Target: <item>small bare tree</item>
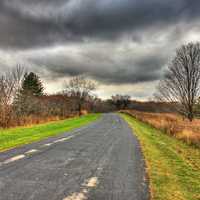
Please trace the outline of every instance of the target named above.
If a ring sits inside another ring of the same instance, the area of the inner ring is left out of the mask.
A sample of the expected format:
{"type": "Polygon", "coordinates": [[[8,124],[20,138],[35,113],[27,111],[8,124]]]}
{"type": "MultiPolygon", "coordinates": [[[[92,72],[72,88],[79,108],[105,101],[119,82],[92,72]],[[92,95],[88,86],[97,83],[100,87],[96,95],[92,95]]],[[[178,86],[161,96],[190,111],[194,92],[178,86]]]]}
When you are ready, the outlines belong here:
{"type": "Polygon", "coordinates": [[[156,95],[155,94],[156,98],[162,101],[167,101],[176,104],[176,107],[181,114],[185,116],[191,121],[193,120],[195,111],[194,108],[199,96],[200,76],[200,43],[190,43],[182,46],[177,50],[175,58],[173,59],[166,72],[163,80],[161,80],[158,87],[158,91],[156,95]]]}
{"type": "Polygon", "coordinates": [[[74,98],[75,102],[76,102],[79,114],[80,116],[83,105],[88,98],[89,98],[91,94],[92,96],[92,92],[96,89],[97,85],[92,81],[88,79],[86,79],[86,77],[82,75],[78,76],[76,76],[72,78],[67,82],[65,84],[64,94],[72,98],[74,98]]]}
{"type": "Polygon", "coordinates": [[[0,76],[0,114],[0,126],[7,127],[9,122],[11,118],[12,110],[12,103],[15,96],[21,85],[21,82],[23,78],[24,73],[24,69],[22,67],[18,66],[17,67],[10,71],[0,76]]]}

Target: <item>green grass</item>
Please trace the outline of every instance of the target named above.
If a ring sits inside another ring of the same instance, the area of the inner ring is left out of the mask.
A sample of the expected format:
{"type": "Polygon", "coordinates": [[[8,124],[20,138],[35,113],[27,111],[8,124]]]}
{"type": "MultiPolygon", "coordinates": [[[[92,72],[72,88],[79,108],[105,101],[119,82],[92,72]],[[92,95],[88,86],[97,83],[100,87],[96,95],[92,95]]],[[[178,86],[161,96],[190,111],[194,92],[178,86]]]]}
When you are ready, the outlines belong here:
{"type": "Polygon", "coordinates": [[[80,127],[98,119],[100,116],[100,114],[90,114],[85,116],[74,118],[64,120],[53,122],[37,125],[36,125],[29,127],[20,127],[8,129],[0,129],[0,151],[4,151],[12,148],[26,144],[44,139],[48,137],[57,135],[70,130],[80,127]]]}
{"type": "Polygon", "coordinates": [[[200,149],[190,146],[176,139],[166,135],[160,131],[144,123],[139,121],[132,117],[124,114],[120,114],[129,124],[133,129],[141,144],[143,153],[145,158],[150,181],[150,188],[152,195],[152,200],[200,200],[200,149]]]}

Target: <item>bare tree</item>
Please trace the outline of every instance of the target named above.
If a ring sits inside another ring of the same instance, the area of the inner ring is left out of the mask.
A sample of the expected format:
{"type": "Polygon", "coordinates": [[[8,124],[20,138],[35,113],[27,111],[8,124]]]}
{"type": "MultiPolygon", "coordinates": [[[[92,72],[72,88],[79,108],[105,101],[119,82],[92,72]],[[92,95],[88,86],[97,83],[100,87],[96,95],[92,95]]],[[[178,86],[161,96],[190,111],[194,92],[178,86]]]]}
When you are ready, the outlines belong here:
{"type": "Polygon", "coordinates": [[[82,75],[78,76],[76,76],[70,79],[65,85],[64,93],[68,96],[72,98],[74,98],[75,102],[76,102],[79,114],[80,116],[83,105],[92,94],[92,92],[96,89],[97,85],[92,81],[88,79],[86,79],[86,77],[82,75]]]}
{"type": "Polygon", "coordinates": [[[197,113],[194,113],[198,116],[196,117],[200,117],[200,97],[199,97],[195,106],[195,112],[197,113]]]}
{"type": "Polygon", "coordinates": [[[162,101],[173,102],[180,113],[185,116],[191,121],[193,120],[195,111],[194,108],[199,96],[200,76],[200,43],[190,43],[182,46],[177,50],[175,58],[173,59],[166,72],[163,80],[161,80],[158,87],[158,91],[156,95],[155,94],[156,98],[162,101]]]}
{"type": "Polygon", "coordinates": [[[1,75],[0,80],[0,116],[0,125],[6,128],[11,117],[12,109],[12,102],[16,94],[20,87],[21,83],[24,73],[24,69],[18,65],[17,67],[10,71],[6,73],[1,75]]]}
{"type": "Polygon", "coordinates": [[[132,98],[128,95],[122,95],[116,94],[118,95],[112,96],[112,102],[116,107],[118,110],[121,109],[126,109],[130,103],[130,98],[132,98]]]}

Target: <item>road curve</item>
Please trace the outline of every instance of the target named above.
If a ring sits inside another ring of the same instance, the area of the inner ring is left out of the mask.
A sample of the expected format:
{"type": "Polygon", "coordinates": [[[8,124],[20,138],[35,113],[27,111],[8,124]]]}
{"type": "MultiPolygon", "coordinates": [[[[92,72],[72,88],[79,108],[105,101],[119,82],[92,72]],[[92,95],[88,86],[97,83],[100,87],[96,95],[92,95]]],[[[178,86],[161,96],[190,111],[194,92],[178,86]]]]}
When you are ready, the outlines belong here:
{"type": "Polygon", "coordinates": [[[55,137],[2,153],[0,153],[0,200],[149,200],[148,183],[146,178],[144,162],[142,154],[140,150],[140,145],[125,121],[116,114],[104,114],[101,119],[85,127],[55,137]]]}

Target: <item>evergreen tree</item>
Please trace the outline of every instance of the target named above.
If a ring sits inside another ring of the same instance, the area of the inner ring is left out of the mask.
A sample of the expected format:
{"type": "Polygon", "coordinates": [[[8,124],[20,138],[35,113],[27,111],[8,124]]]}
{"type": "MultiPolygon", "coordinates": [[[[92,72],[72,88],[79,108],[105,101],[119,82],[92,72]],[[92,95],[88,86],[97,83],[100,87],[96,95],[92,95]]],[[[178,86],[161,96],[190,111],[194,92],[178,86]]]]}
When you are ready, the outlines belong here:
{"type": "Polygon", "coordinates": [[[30,94],[34,96],[42,96],[43,94],[44,89],[41,81],[39,77],[35,73],[31,72],[28,74],[26,73],[24,77],[24,81],[22,83],[22,93],[26,93],[30,94]]]}
{"type": "Polygon", "coordinates": [[[18,92],[15,99],[14,100],[14,105],[17,115],[24,115],[22,116],[28,115],[35,114],[39,112],[40,110],[39,99],[37,98],[43,95],[44,88],[40,79],[35,73],[31,72],[30,73],[26,73],[24,76],[24,80],[22,82],[21,88],[18,92]]]}

